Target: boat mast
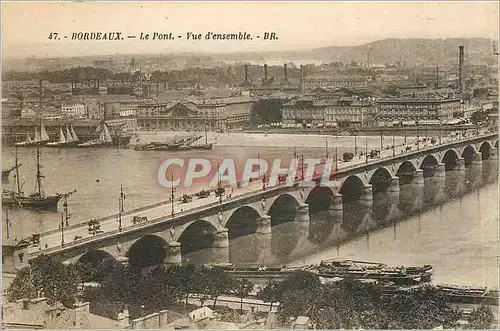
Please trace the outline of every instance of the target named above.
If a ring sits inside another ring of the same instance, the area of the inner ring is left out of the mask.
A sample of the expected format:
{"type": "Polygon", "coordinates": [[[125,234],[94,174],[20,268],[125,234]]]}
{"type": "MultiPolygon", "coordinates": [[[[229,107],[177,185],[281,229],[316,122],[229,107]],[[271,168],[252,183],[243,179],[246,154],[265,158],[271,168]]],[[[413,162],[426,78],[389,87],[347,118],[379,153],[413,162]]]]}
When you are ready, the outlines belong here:
{"type": "Polygon", "coordinates": [[[17,191],[19,196],[21,196],[21,191],[19,175],[19,171],[18,156],[18,149],[16,146],[15,151],[15,159],[16,177],[17,191]]]}
{"type": "Polygon", "coordinates": [[[42,196],[42,186],[41,179],[45,177],[41,174],[40,155],[40,150],[41,149],[37,148],[37,173],[36,175],[37,179],[38,193],[41,198],[42,196]]]}
{"type": "Polygon", "coordinates": [[[207,138],[207,112],[205,112],[205,145],[208,145],[207,138]]]}

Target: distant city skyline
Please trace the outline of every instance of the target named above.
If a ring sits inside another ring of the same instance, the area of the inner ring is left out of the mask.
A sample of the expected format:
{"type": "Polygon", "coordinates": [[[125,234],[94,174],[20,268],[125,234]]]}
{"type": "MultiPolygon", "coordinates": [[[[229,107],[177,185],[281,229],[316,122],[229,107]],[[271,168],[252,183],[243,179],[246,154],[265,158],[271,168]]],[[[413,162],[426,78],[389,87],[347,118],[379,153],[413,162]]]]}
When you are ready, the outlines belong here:
{"type": "Polygon", "coordinates": [[[388,38],[406,39],[411,38],[485,38],[498,40],[498,2],[416,2],[394,3],[353,2],[275,3],[130,3],[67,2],[57,3],[2,2],[2,51],[5,58],[42,57],[62,57],[125,54],[162,54],[187,52],[200,53],[222,53],[302,50],[332,46],[353,46],[388,38]],[[186,41],[186,32],[205,34],[209,31],[219,33],[248,32],[254,36],[254,41],[186,41]],[[72,32],[110,32],[121,31],[126,39],[118,41],[70,41],[72,32]],[[173,33],[176,39],[167,41],[139,40],[140,32],[149,33],[173,33]],[[279,39],[269,42],[255,37],[266,32],[275,32],[279,39]],[[48,40],[50,32],[57,32],[62,40],[48,40]],[[126,35],[137,35],[136,39],[127,39],[126,35]]]}

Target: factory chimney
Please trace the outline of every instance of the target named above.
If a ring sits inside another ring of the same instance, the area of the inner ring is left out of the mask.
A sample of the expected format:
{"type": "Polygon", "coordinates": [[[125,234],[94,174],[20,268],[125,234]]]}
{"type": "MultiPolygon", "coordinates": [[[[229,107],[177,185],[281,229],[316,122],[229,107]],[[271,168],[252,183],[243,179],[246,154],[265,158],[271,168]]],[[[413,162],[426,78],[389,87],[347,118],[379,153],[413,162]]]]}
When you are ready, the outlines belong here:
{"type": "Polygon", "coordinates": [[[300,89],[302,93],[304,91],[303,82],[304,75],[303,74],[303,65],[300,65],[300,89]]]}
{"type": "Polygon", "coordinates": [[[437,66],[436,69],[436,89],[439,88],[439,66],[437,66]]]}
{"type": "Polygon", "coordinates": [[[285,62],[284,67],[284,79],[281,84],[282,85],[289,85],[288,74],[287,65],[285,62]]]}
{"type": "MultiPolygon", "coordinates": [[[[43,110],[43,94],[42,79],[40,79],[39,82],[39,109],[43,110]]],[[[39,115],[42,116],[42,114],[39,115]]]]}
{"type": "Polygon", "coordinates": [[[250,83],[248,79],[248,64],[245,64],[244,66],[245,74],[245,78],[243,84],[242,82],[242,86],[246,87],[251,85],[250,84],[250,83]]]}
{"type": "Polygon", "coordinates": [[[268,83],[268,68],[267,64],[264,64],[264,76],[263,85],[267,85],[268,83]]]}
{"type": "Polygon", "coordinates": [[[462,45],[460,46],[459,47],[459,74],[458,72],[459,78],[459,91],[460,93],[464,92],[463,80],[464,80],[463,74],[464,56],[464,46],[462,45]]]}

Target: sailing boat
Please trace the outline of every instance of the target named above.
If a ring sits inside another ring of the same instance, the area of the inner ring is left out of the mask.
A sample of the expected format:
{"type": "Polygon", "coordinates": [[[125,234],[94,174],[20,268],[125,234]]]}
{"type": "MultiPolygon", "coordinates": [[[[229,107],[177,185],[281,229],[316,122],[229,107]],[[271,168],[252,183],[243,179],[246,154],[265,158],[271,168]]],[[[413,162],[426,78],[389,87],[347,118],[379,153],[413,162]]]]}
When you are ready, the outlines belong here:
{"type": "Polygon", "coordinates": [[[64,135],[62,128],[60,126],[59,136],[59,140],[55,142],[50,142],[45,145],[48,147],[60,147],[65,146],[67,141],[64,135]]]}
{"type": "MultiPolygon", "coordinates": [[[[17,152],[16,148],[16,174],[17,192],[9,191],[2,191],[2,203],[6,205],[17,205],[23,207],[33,208],[47,210],[57,210],[57,205],[59,201],[65,194],[56,193],[56,195],[46,196],[43,190],[42,183],[42,178],[45,177],[41,174],[40,155],[40,150],[38,147],[37,152],[37,170],[36,174],[37,182],[37,191],[27,196],[22,192],[19,177],[17,152]]],[[[75,190],[65,195],[69,195],[77,191],[75,190]]]]}
{"type": "Polygon", "coordinates": [[[8,180],[9,177],[11,172],[17,168],[23,165],[21,164],[17,164],[12,167],[8,169],[3,169],[2,172],[2,181],[4,181],[8,180]]]}
{"type": "Polygon", "coordinates": [[[75,144],[80,141],[79,140],[79,139],[72,125],[70,123],[70,128],[72,139],[75,144]]]}
{"type": "Polygon", "coordinates": [[[105,122],[101,122],[101,125],[96,130],[100,131],[100,135],[98,139],[93,140],[82,143],[77,145],[79,147],[84,147],[82,148],[89,147],[106,146],[110,146],[114,143],[113,142],[112,138],[109,132],[107,124],[105,122]]]}
{"type": "Polygon", "coordinates": [[[28,132],[27,134],[26,141],[20,142],[15,143],[15,146],[19,147],[28,146],[34,146],[33,141],[30,136],[28,132]]]}
{"type": "Polygon", "coordinates": [[[42,145],[49,141],[50,139],[44,126],[41,120],[40,121],[40,127],[35,127],[35,135],[33,141],[31,138],[28,132],[26,141],[22,142],[15,143],[15,146],[22,147],[26,147],[37,146],[42,145]]]}
{"type": "Polygon", "coordinates": [[[205,144],[203,145],[193,145],[192,148],[194,149],[211,150],[212,150],[213,145],[212,143],[208,144],[207,133],[207,115],[206,113],[205,120],[205,144]]]}

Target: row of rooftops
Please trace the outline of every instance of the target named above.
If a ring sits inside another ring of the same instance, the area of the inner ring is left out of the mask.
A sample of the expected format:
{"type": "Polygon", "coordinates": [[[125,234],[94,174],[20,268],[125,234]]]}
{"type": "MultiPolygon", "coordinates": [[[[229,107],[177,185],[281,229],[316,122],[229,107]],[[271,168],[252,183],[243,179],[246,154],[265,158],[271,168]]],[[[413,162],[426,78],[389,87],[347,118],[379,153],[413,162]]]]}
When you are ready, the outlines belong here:
{"type": "Polygon", "coordinates": [[[434,94],[430,95],[427,95],[415,97],[392,97],[370,98],[344,97],[339,97],[333,100],[325,100],[317,99],[312,96],[306,96],[299,99],[293,100],[285,104],[285,106],[290,106],[299,105],[302,103],[316,106],[339,105],[355,105],[359,106],[370,105],[374,103],[435,103],[460,102],[462,99],[455,97],[449,98],[434,94]]]}

